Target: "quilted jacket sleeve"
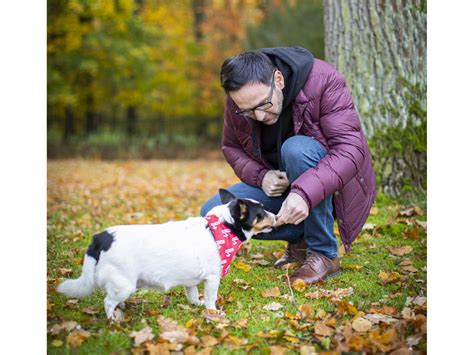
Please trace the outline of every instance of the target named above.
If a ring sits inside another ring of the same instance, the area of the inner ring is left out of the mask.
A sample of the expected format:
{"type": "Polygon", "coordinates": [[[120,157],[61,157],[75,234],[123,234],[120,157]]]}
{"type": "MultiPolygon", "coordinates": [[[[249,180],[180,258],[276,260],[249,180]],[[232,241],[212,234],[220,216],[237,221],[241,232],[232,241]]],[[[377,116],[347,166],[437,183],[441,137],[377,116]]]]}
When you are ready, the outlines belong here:
{"type": "Polygon", "coordinates": [[[226,102],[226,106],[224,124],[222,142],[222,150],[226,159],[233,169],[235,173],[240,179],[242,181],[252,186],[261,187],[262,181],[264,176],[269,169],[251,157],[243,148],[237,136],[236,128],[232,123],[232,116],[231,106],[228,99],[226,102]]]}
{"type": "Polygon", "coordinates": [[[322,94],[314,99],[307,105],[314,120],[319,116],[320,129],[327,140],[329,148],[328,154],[322,159],[316,167],[308,170],[292,183],[292,191],[297,193],[305,199],[311,209],[336,191],[342,189],[345,184],[353,178],[360,169],[364,160],[363,138],[360,123],[351,95],[343,77],[336,70],[317,79],[325,83],[322,94]]]}

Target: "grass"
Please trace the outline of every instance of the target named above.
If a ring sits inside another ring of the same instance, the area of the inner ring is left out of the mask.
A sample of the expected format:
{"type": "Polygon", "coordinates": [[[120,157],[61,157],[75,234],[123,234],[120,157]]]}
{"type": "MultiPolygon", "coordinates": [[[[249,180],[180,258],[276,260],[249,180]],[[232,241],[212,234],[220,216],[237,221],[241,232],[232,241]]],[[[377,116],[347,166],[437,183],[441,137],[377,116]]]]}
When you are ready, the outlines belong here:
{"type": "MultiPolygon", "coordinates": [[[[152,327],[155,345],[160,338],[160,327],[157,321],[158,314],[173,319],[184,326],[202,342],[191,346],[185,343],[183,349],[187,354],[207,350],[202,341],[204,335],[212,335],[219,343],[211,348],[215,354],[239,353],[303,353],[303,346],[311,346],[315,351],[343,349],[356,350],[372,349],[375,331],[386,331],[392,328],[387,324],[374,325],[372,332],[346,334],[345,340],[339,336],[350,322],[364,314],[376,312],[384,306],[395,308],[391,315],[403,322],[397,329],[397,339],[390,342],[391,349],[406,345],[408,337],[421,333],[415,320],[403,320],[401,313],[410,297],[426,296],[426,231],[413,221],[426,219],[425,215],[406,218],[397,216],[404,205],[383,196],[379,197],[367,222],[376,225],[374,230],[363,231],[353,244],[351,251],[342,256],[341,263],[343,271],[341,275],[301,291],[286,284],[286,270],[272,268],[275,257],[283,251],[286,243],[253,240],[234,261],[230,274],[221,281],[219,300],[229,322],[228,326],[203,319],[202,308],[187,305],[184,288],[173,289],[165,295],[152,290],[140,290],[126,302],[125,320],[118,324],[109,324],[103,310],[103,293],[99,290],[91,296],[78,300],[70,300],[55,292],[55,288],[62,277],[79,277],[81,269],[82,259],[93,234],[108,226],[116,224],[141,223],[156,223],[198,215],[201,204],[220,187],[225,187],[238,181],[224,161],[140,161],[112,162],[73,160],[48,162],[48,354],[114,354],[143,353],[143,348],[135,348],[130,333],[141,330],[146,325],[152,327]],[[319,289],[335,290],[352,287],[354,292],[344,299],[354,306],[359,313],[354,315],[340,310],[337,303],[327,298],[312,299],[305,295],[319,289]],[[67,321],[75,321],[80,328],[90,333],[79,345],[70,339],[71,330],[50,331],[54,327],[67,321]],[[332,318],[336,322],[332,326],[335,332],[329,336],[313,336],[314,325],[321,319],[329,325],[332,318]],[[292,315],[298,314],[298,306],[310,303],[317,315],[291,323],[292,315]],[[402,276],[400,280],[384,284],[378,275],[382,271],[396,271],[402,276]],[[391,255],[387,247],[412,246],[410,254],[398,257],[391,255]],[[282,297],[264,298],[261,292],[272,287],[279,287],[282,297]],[[404,274],[399,263],[407,258],[418,271],[404,274]],[[263,307],[272,302],[279,302],[283,307],[277,311],[267,311],[263,307]],[[248,271],[235,267],[239,261],[252,267],[248,271]],[[275,337],[265,338],[263,333],[277,330],[275,337]],[[257,254],[263,254],[263,259],[252,258],[257,254]],[[262,260],[269,265],[256,264],[262,260]],[[291,291],[296,299],[291,301],[291,291]]],[[[412,348],[426,352],[426,335],[412,348]]],[[[415,314],[426,314],[426,309],[414,307],[415,314]]],[[[422,200],[418,206],[426,210],[422,200]]]]}

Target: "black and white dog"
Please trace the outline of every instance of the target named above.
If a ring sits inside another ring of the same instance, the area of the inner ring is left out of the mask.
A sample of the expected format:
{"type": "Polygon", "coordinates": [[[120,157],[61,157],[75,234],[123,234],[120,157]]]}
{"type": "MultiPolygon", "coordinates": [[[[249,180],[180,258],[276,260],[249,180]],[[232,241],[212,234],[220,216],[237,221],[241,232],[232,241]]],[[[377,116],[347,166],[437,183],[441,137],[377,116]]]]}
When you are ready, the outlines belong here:
{"type": "Polygon", "coordinates": [[[162,224],[138,225],[120,225],[108,228],[94,236],[85,256],[81,276],[77,279],[63,281],[58,287],[58,291],[70,297],[81,297],[91,294],[97,286],[106,291],[104,305],[107,318],[115,320],[115,307],[124,302],[137,288],[150,287],[165,291],[177,286],[185,286],[188,302],[197,305],[205,305],[207,309],[216,309],[216,302],[220,280],[229,270],[230,262],[242,243],[248,241],[255,234],[271,231],[275,224],[276,218],[274,214],[265,210],[260,202],[248,199],[237,199],[228,190],[220,189],[219,193],[223,204],[214,208],[204,217],[191,217],[182,221],[173,221],[162,224]],[[197,287],[203,280],[205,284],[204,301],[200,301],[197,287]]]}

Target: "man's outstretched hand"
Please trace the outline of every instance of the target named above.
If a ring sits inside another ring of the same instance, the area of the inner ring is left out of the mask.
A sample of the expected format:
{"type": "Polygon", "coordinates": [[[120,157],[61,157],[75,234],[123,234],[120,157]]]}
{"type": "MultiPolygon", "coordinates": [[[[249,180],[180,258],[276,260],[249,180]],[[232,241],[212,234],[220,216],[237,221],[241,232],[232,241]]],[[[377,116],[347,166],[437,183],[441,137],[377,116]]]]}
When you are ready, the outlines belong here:
{"type": "Polygon", "coordinates": [[[302,197],[296,193],[290,192],[287,197],[283,203],[281,208],[277,215],[276,227],[280,226],[284,224],[299,224],[308,217],[309,211],[308,205],[302,197]]]}
{"type": "Polygon", "coordinates": [[[268,197],[274,197],[281,196],[285,192],[289,185],[289,182],[285,172],[282,172],[278,170],[269,170],[265,175],[262,181],[262,189],[268,197]]]}

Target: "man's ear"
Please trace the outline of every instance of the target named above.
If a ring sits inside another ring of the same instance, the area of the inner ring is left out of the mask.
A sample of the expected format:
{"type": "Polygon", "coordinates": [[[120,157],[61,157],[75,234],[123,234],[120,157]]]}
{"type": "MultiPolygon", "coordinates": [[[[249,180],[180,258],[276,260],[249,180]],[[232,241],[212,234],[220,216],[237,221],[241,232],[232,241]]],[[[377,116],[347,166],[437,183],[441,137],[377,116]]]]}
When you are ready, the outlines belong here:
{"type": "Polygon", "coordinates": [[[234,201],[233,201],[230,206],[229,205],[231,215],[234,219],[234,220],[242,222],[246,220],[248,218],[249,208],[245,202],[244,200],[238,199],[234,201]]]}
{"type": "Polygon", "coordinates": [[[231,201],[237,198],[232,194],[232,193],[225,189],[219,189],[219,193],[222,204],[226,204],[231,201]]]}

